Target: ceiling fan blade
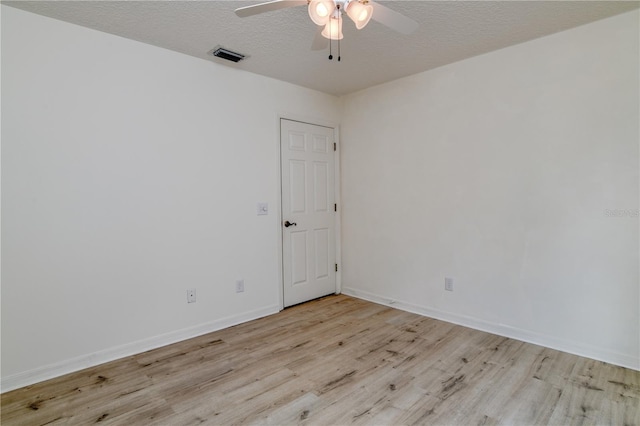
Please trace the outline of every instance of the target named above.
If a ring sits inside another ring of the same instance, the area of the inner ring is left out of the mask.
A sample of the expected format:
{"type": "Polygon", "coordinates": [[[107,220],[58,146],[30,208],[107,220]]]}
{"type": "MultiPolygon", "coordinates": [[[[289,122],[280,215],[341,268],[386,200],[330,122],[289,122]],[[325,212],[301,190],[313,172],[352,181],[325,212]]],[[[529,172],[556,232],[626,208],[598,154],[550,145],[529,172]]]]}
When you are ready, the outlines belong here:
{"type": "Polygon", "coordinates": [[[323,50],[327,48],[329,40],[323,36],[321,35],[323,28],[322,26],[318,26],[318,28],[316,32],[312,43],[311,48],[312,51],[323,50]]]}
{"type": "Polygon", "coordinates": [[[396,31],[406,35],[413,33],[418,28],[419,24],[415,21],[376,2],[369,2],[373,7],[373,11],[371,19],[375,20],[388,27],[396,31]]]}
{"type": "Polygon", "coordinates": [[[277,10],[292,7],[299,6],[307,4],[307,0],[276,0],[272,1],[249,6],[243,7],[235,10],[236,15],[240,17],[246,17],[254,15],[277,10]]]}

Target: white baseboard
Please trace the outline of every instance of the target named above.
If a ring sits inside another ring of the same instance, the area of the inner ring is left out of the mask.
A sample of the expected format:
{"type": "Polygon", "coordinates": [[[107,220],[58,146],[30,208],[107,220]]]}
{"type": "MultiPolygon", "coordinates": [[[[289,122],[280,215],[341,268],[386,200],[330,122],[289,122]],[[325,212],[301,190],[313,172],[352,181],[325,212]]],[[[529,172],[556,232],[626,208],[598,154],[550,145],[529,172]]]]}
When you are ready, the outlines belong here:
{"type": "Polygon", "coordinates": [[[229,327],[276,313],[280,310],[278,306],[274,305],[256,310],[228,317],[191,327],[160,335],[101,351],[81,356],[28,371],[19,373],[0,379],[0,392],[2,393],[94,366],[168,345],[229,327]]]}
{"type": "Polygon", "coordinates": [[[630,355],[617,353],[604,348],[600,348],[539,333],[502,324],[494,323],[472,317],[412,304],[343,285],[342,292],[343,294],[428,317],[452,323],[490,333],[534,344],[588,358],[640,371],[640,360],[630,355]]]}

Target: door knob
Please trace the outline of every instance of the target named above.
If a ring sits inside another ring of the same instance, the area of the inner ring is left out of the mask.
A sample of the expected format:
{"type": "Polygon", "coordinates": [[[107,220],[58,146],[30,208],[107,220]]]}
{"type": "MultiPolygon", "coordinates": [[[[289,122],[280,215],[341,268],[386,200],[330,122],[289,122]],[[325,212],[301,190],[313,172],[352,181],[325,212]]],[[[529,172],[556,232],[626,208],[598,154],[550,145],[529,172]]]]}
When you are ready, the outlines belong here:
{"type": "Polygon", "coordinates": [[[298,225],[294,222],[292,223],[287,220],[287,221],[284,222],[284,226],[288,228],[288,227],[292,226],[296,226],[298,225]]]}

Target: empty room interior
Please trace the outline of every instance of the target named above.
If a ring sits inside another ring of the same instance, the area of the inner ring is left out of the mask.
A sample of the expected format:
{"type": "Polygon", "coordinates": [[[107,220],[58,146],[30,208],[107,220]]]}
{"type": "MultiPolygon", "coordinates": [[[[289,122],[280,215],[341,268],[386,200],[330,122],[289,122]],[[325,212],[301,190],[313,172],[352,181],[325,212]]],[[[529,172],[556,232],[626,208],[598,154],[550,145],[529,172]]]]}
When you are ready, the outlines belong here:
{"type": "Polygon", "coordinates": [[[308,1],[1,1],[1,424],[382,424],[640,424],[640,1],[409,1],[316,0],[308,1]]]}

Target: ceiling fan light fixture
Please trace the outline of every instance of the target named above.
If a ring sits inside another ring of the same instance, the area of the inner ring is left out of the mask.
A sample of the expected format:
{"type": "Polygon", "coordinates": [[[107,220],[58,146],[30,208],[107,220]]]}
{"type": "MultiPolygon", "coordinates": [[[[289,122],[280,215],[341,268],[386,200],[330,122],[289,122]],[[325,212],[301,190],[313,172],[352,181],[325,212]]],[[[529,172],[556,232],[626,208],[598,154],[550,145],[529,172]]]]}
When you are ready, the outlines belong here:
{"type": "Polygon", "coordinates": [[[353,21],[355,25],[358,30],[364,28],[368,23],[372,16],[373,10],[373,6],[367,3],[364,3],[358,0],[354,0],[348,3],[347,10],[346,10],[348,15],[353,21]]]}
{"type": "Polygon", "coordinates": [[[308,12],[311,19],[316,25],[326,25],[330,21],[336,6],[333,0],[310,0],[308,7],[308,12]]]}
{"type": "Polygon", "coordinates": [[[341,16],[336,17],[332,17],[326,25],[324,29],[321,34],[324,37],[330,40],[343,40],[342,25],[343,21],[341,16]]]}

